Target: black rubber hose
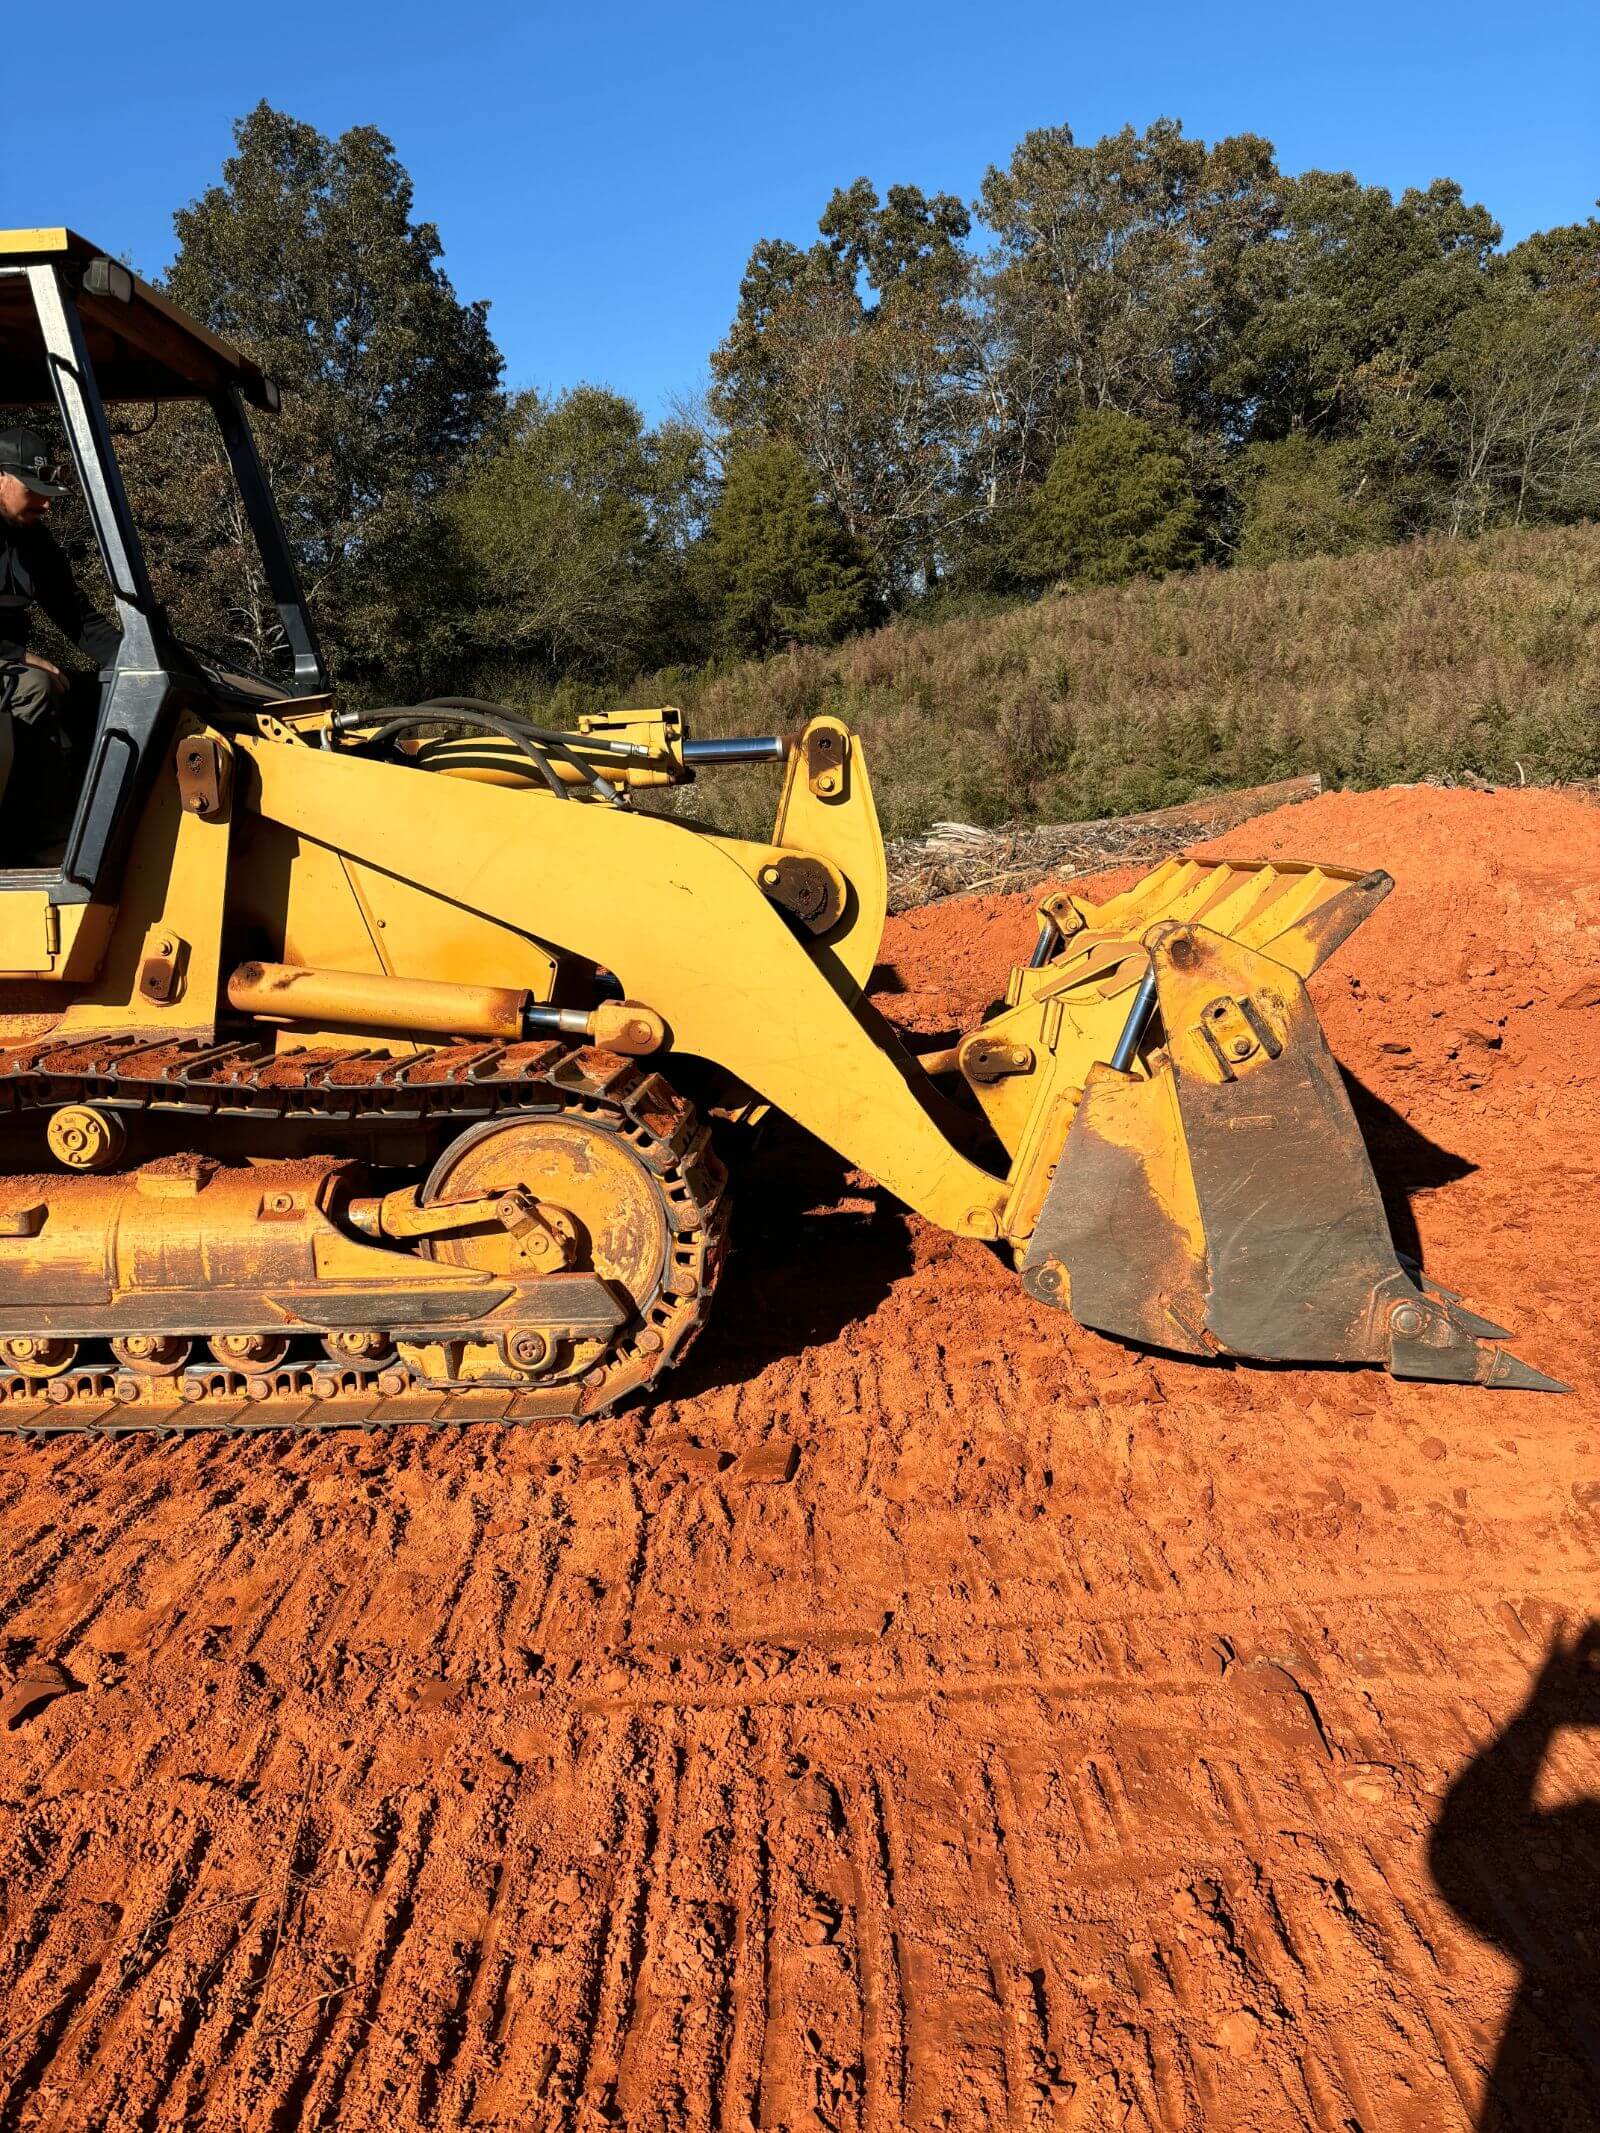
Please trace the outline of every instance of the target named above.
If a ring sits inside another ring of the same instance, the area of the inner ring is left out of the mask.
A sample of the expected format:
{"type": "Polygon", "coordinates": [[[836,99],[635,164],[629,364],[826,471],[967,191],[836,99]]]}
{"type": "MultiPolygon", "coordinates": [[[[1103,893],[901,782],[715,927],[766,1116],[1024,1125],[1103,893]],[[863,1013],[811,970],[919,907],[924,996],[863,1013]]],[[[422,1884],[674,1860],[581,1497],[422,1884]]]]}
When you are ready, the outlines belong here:
{"type": "MultiPolygon", "coordinates": [[[[549,754],[565,760],[609,805],[626,805],[622,795],[594,766],[584,761],[573,745],[573,736],[560,730],[533,727],[509,709],[477,699],[452,697],[429,700],[406,709],[335,713],[331,723],[336,731],[349,731],[376,718],[384,722],[368,735],[363,745],[376,745],[420,724],[451,723],[496,733],[508,739],[533,761],[550,788],[564,798],[568,791],[549,765],[549,754]]],[[[592,742],[578,736],[581,745],[609,755],[625,757],[635,752],[626,743],[592,742]]]]}
{"type": "MultiPolygon", "coordinates": [[[[581,740],[583,745],[609,755],[625,755],[630,752],[624,744],[601,742],[591,743],[584,737],[576,737],[567,732],[528,725],[523,728],[540,748],[568,762],[608,804],[622,805],[622,799],[616,788],[596,769],[583,761],[573,745],[575,738],[581,740]]],[[[511,725],[521,725],[513,712],[478,699],[451,697],[428,700],[428,707],[464,713],[483,720],[496,719],[511,725]]],[[[499,730],[508,730],[505,724],[499,730]]]]}
{"type": "MultiPolygon", "coordinates": [[[[511,741],[531,761],[551,790],[560,798],[568,797],[566,786],[553,770],[543,749],[527,729],[519,729],[514,720],[506,717],[491,717],[475,709],[469,711],[454,707],[445,712],[441,706],[423,705],[390,716],[363,740],[363,746],[377,746],[416,726],[454,722],[465,727],[492,732],[511,741]]],[[[345,731],[358,722],[346,713],[345,731]]],[[[374,714],[360,714],[360,723],[366,723],[374,714]]]]}
{"type": "Polygon", "coordinates": [[[647,755],[650,751],[630,743],[591,737],[565,729],[544,728],[523,720],[520,714],[507,707],[472,698],[449,697],[427,700],[428,707],[457,709],[511,720],[523,726],[540,744],[628,758],[647,755]]]}

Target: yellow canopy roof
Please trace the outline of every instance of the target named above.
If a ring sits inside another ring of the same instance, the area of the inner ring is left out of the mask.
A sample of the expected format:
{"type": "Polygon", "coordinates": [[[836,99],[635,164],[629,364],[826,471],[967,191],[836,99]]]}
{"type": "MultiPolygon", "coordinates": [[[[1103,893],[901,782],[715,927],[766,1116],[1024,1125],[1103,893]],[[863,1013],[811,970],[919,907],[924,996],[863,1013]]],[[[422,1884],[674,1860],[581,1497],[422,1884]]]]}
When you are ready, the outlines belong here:
{"type": "Polygon", "coordinates": [[[142,401],[204,397],[235,385],[258,407],[276,407],[276,390],[257,364],[172,303],[161,292],[114,261],[104,291],[83,288],[84,270],[109,256],[66,227],[0,230],[0,403],[47,404],[52,401],[40,325],[25,278],[5,273],[6,268],[44,262],[65,269],[77,290],[78,309],[102,399],[142,401]]]}

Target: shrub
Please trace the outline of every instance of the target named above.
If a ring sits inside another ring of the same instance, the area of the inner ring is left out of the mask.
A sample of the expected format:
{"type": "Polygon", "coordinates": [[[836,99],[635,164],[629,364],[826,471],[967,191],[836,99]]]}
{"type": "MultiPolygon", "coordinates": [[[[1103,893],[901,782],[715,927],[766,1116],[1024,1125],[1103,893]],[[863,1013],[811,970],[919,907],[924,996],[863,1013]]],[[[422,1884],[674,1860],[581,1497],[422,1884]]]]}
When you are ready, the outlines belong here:
{"type": "Polygon", "coordinates": [[[1390,510],[1374,489],[1368,489],[1349,445],[1318,442],[1303,431],[1279,442],[1252,447],[1247,456],[1238,558],[1243,563],[1263,564],[1315,555],[1341,555],[1385,543],[1394,536],[1390,510]]]}
{"type": "Polygon", "coordinates": [[[1083,417],[1057,451],[1024,519],[1019,558],[1025,574],[1036,580],[1070,579],[1091,584],[1114,584],[1139,575],[1158,575],[1195,566],[1203,556],[1200,512],[1183,458],[1145,421],[1106,408],[1083,417]]]}
{"type": "Polygon", "coordinates": [[[817,499],[813,479],[799,453],[784,444],[762,444],[740,453],[729,465],[722,495],[712,513],[698,561],[705,595],[715,617],[718,640],[724,648],[749,655],[770,652],[786,644],[827,645],[864,628],[874,617],[875,600],[866,558],[859,545],[817,499]]]}

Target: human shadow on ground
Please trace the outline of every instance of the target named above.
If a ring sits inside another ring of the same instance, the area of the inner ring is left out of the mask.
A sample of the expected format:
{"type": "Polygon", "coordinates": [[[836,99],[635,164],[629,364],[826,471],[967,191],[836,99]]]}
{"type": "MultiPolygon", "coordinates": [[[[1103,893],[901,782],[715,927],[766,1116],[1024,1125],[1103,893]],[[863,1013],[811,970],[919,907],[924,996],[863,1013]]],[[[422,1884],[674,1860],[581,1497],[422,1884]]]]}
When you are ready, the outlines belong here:
{"type": "Polygon", "coordinates": [[[1421,1265],[1423,1257],[1418,1227],[1412,1207],[1413,1196],[1444,1186],[1472,1173],[1476,1165],[1428,1138],[1395,1109],[1346,1069],[1340,1070],[1378,1184],[1397,1253],[1421,1265]]]}
{"type": "Polygon", "coordinates": [[[1539,1776],[1555,1732],[1564,1727],[1600,1728],[1600,1627],[1597,1620],[1570,1644],[1556,1636],[1522,1709],[1453,1779],[1430,1837],[1428,1859],[1440,1893],[1472,1930],[1511,1957],[1521,1970],[1515,2001],[1500,2041],[1478,2124],[1478,2133],[1593,2133],[1600,2124],[1600,1794],[1546,1809],[1535,1805],[1539,1776]]]}

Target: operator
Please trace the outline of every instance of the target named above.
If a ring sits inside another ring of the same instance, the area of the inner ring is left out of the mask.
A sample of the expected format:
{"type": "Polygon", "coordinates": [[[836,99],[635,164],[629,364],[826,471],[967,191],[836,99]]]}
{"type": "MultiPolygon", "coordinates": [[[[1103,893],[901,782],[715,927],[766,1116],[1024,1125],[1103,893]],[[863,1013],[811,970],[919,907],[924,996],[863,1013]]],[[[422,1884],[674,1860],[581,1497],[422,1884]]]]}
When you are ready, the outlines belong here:
{"type": "Polygon", "coordinates": [[[36,602],[67,639],[99,668],[113,663],[121,632],[86,601],[46,523],[52,500],[67,494],[45,438],[28,428],[0,429],[0,797],[4,794],[16,764],[26,770],[27,798],[54,813],[68,796],[61,789],[71,772],[71,742],[61,716],[67,690],[67,680],[51,662],[28,650],[32,606],[36,602]]]}

